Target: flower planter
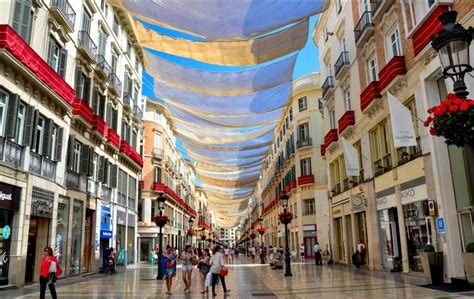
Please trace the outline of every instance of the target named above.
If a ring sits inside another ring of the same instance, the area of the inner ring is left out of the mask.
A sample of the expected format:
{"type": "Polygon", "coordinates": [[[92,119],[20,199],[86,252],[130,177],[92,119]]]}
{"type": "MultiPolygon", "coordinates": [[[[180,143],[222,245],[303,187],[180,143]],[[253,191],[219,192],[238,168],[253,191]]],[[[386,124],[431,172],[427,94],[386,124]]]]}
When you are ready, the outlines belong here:
{"type": "Polygon", "coordinates": [[[168,221],[164,220],[159,220],[155,221],[155,224],[160,227],[162,227],[166,225],[168,221]]]}
{"type": "Polygon", "coordinates": [[[462,253],[462,256],[466,278],[471,286],[474,286],[474,253],[468,252],[464,252],[466,253],[462,253]]]}
{"type": "Polygon", "coordinates": [[[423,269],[425,277],[427,283],[433,285],[438,285],[443,284],[444,280],[443,267],[443,252],[421,252],[420,255],[423,269]]]}

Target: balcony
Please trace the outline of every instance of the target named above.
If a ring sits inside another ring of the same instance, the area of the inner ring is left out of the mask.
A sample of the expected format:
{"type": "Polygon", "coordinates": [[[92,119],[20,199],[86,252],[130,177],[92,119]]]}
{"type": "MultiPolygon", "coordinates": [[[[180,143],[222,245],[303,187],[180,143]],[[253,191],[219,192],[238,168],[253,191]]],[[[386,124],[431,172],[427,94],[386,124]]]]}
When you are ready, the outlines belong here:
{"type": "Polygon", "coordinates": [[[326,150],[333,142],[337,142],[338,140],[338,133],[337,129],[332,129],[325,135],[324,139],[324,143],[326,150]]]}
{"type": "Polygon", "coordinates": [[[382,69],[379,73],[379,89],[382,90],[392,82],[397,76],[401,76],[405,75],[407,71],[406,68],[404,56],[394,56],[382,69]]]}
{"type": "Polygon", "coordinates": [[[104,55],[102,54],[98,54],[100,55],[97,55],[96,71],[101,75],[103,79],[108,79],[110,74],[111,68],[109,64],[108,64],[104,55]]]}
{"type": "Polygon", "coordinates": [[[140,120],[143,118],[143,113],[142,111],[136,103],[133,108],[133,112],[136,117],[140,120]]]}
{"type": "Polygon", "coordinates": [[[362,112],[366,109],[373,103],[375,99],[380,98],[382,97],[380,93],[379,85],[379,81],[372,81],[364,90],[361,94],[360,97],[360,105],[362,112]]]}
{"type": "Polygon", "coordinates": [[[326,146],[325,144],[321,144],[320,151],[321,156],[324,157],[325,157],[326,151],[326,146]]]}
{"type": "Polygon", "coordinates": [[[99,197],[99,183],[91,180],[87,180],[87,194],[94,197],[99,197]]]}
{"type": "Polygon", "coordinates": [[[322,86],[322,97],[324,98],[328,93],[328,92],[333,90],[334,88],[334,80],[332,76],[328,76],[324,82],[322,86]]]}
{"type": "MultiPolygon", "coordinates": [[[[9,26],[4,24],[5,25],[0,25],[0,49],[4,49],[8,52],[17,60],[15,64],[21,65],[27,68],[33,74],[41,81],[48,87],[43,89],[48,93],[55,93],[64,100],[65,103],[72,106],[74,99],[74,91],[63,78],[60,77],[23,39],[9,26]]],[[[62,103],[60,104],[63,106],[66,104],[62,103]]]]}
{"type": "Polygon", "coordinates": [[[104,201],[108,202],[113,201],[113,195],[112,188],[111,188],[107,186],[102,185],[101,190],[102,192],[101,197],[100,195],[102,201],[104,201]]]}
{"type": "Polygon", "coordinates": [[[69,2],[65,0],[52,0],[51,3],[50,13],[54,16],[59,23],[65,27],[66,31],[70,33],[74,31],[75,20],[76,14],[69,2]]]}
{"type": "Polygon", "coordinates": [[[111,83],[111,87],[113,87],[113,89],[112,89],[115,93],[116,95],[120,95],[122,91],[122,83],[119,79],[115,73],[110,73],[109,75],[109,79],[111,83]]]}
{"type": "Polygon", "coordinates": [[[372,12],[368,11],[365,11],[362,15],[358,23],[355,27],[354,32],[356,43],[358,45],[363,43],[368,40],[369,36],[370,37],[374,30],[374,24],[372,18],[372,12]]]}
{"type": "Polygon", "coordinates": [[[389,10],[392,5],[394,1],[392,0],[371,0],[371,9],[374,21],[378,19],[379,17],[381,18],[385,12],[389,10]]]}
{"type": "Polygon", "coordinates": [[[349,68],[349,63],[348,52],[341,52],[340,56],[339,56],[334,65],[335,73],[335,77],[338,78],[338,74],[343,75],[344,71],[349,68]]]}
{"type": "Polygon", "coordinates": [[[343,134],[345,130],[355,125],[355,120],[354,111],[346,111],[338,121],[338,125],[339,133],[342,134],[343,134]]]}
{"type": "Polygon", "coordinates": [[[108,128],[107,135],[107,142],[109,143],[118,149],[120,148],[120,139],[119,135],[113,130],[114,129],[108,128]]]}
{"type": "Polygon", "coordinates": [[[298,186],[310,184],[313,184],[314,182],[314,175],[306,175],[304,176],[300,176],[298,179],[298,186]]]}
{"type": "Polygon", "coordinates": [[[163,183],[159,182],[154,182],[153,185],[153,190],[158,191],[159,191],[163,192],[165,189],[165,185],[163,183]]]}
{"type": "Polygon", "coordinates": [[[69,170],[67,170],[66,175],[66,187],[72,189],[83,192],[86,192],[85,179],[86,178],[81,177],[81,175],[73,171],[69,170]]]}
{"type": "Polygon", "coordinates": [[[296,148],[299,149],[303,147],[313,146],[312,145],[312,139],[310,138],[308,138],[304,140],[298,140],[296,144],[296,148]]]}
{"type": "Polygon", "coordinates": [[[98,115],[93,115],[93,123],[92,130],[98,133],[104,140],[105,141],[108,136],[108,127],[104,120],[98,115]]]}
{"type": "Polygon", "coordinates": [[[81,30],[78,34],[78,50],[82,52],[86,56],[93,62],[95,62],[97,53],[97,48],[96,44],[95,44],[87,31],[81,30]]]}
{"type": "Polygon", "coordinates": [[[79,98],[75,98],[73,104],[73,115],[74,117],[85,125],[89,127],[93,126],[93,111],[83,100],[79,98]]]}
{"type": "Polygon", "coordinates": [[[0,161],[5,161],[5,162],[13,165],[17,168],[21,166],[21,162],[23,154],[23,147],[5,138],[1,137],[0,138],[0,161]]]}
{"type": "Polygon", "coordinates": [[[141,169],[143,166],[143,160],[141,156],[124,140],[121,140],[120,147],[120,152],[122,156],[138,165],[141,169]]]}
{"type": "Polygon", "coordinates": [[[128,92],[124,92],[123,95],[123,99],[124,109],[125,107],[128,111],[132,111],[132,94],[128,92]]]}
{"type": "Polygon", "coordinates": [[[163,150],[159,148],[153,148],[153,152],[152,153],[154,157],[159,159],[163,159],[163,154],[164,156],[163,150]]]}
{"type": "Polygon", "coordinates": [[[449,6],[445,5],[437,6],[431,13],[431,14],[426,17],[422,23],[418,25],[418,27],[413,33],[412,38],[414,51],[414,55],[416,56],[431,42],[431,37],[444,27],[439,21],[438,18],[440,14],[449,10],[449,6]]]}

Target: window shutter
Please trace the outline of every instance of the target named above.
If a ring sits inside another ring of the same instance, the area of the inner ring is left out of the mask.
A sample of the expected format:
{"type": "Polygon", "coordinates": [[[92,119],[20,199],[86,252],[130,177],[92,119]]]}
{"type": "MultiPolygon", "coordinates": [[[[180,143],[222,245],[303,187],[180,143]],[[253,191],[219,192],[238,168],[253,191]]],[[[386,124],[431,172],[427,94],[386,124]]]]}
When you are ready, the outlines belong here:
{"type": "Polygon", "coordinates": [[[78,98],[83,99],[83,89],[82,71],[81,67],[76,67],[75,74],[75,97],[78,98]]]}
{"type": "Polygon", "coordinates": [[[79,173],[82,174],[86,175],[88,173],[89,163],[89,146],[83,144],[81,147],[80,166],[79,173]]]}
{"type": "Polygon", "coordinates": [[[84,84],[83,99],[90,107],[91,102],[90,101],[90,96],[91,82],[91,78],[86,77],[84,80],[84,84]]]}
{"type": "Polygon", "coordinates": [[[56,147],[54,160],[58,162],[60,162],[62,158],[62,153],[63,137],[64,129],[60,127],[59,129],[58,127],[57,134],[56,145],[52,145],[56,147]]]}
{"type": "Polygon", "coordinates": [[[67,50],[63,48],[64,49],[60,49],[59,66],[58,74],[63,78],[65,78],[67,64],[67,60],[68,54],[67,50]]]}
{"type": "Polygon", "coordinates": [[[8,103],[6,119],[4,137],[9,138],[13,138],[15,137],[16,129],[16,121],[18,114],[18,109],[20,98],[21,97],[17,94],[11,94],[8,98],[8,103]]]}
{"type": "Polygon", "coordinates": [[[53,59],[54,51],[56,46],[56,42],[50,35],[49,40],[48,56],[47,61],[48,65],[54,69],[53,64],[53,59]]]}
{"type": "Polygon", "coordinates": [[[99,98],[99,93],[97,89],[95,89],[94,88],[93,93],[92,107],[94,114],[98,115],[96,114],[98,114],[99,98]]]}
{"type": "Polygon", "coordinates": [[[107,105],[106,120],[107,125],[111,128],[112,128],[112,106],[109,102],[107,105]]]}
{"type": "Polygon", "coordinates": [[[105,168],[104,165],[105,161],[105,157],[103,156],[99,156],[98,165],[98,181],[103,182],[104,180],[104,172],[105,168]]]}
{"type": "Polygon", "coordinates": [[[34,113],[34,119],[32,125],[32,131],[31,135],[32,135],[31,147],[33,150],[36,146],[36,139],[37,127],[40,115],[39,114],[39,110],[35,110],[34,113]]]}
{"type": "Polygon", "coordinates": [[[117,186],[117,180],[118,166],[116,164],[112,164],[111,167],[110,176],[110,180],[109,184],[111,188],[116,188],[117,186]]]}
{"type": "Polygon", "coordinates": [[[35,108],[32,106],[27,106],[26,110],[25,121],[24,133],[22,137],[23,137],[22,144],[24,146],[30,146],[32,142],[33,126],[35,114],[35,108]]]}
{"type": "Polygon", "coordinates": [[[73,135],[69,135],[67,151],[67,168],[71,170],[74,168],[74,147],[75,139],[73,135]]]}
{"type": "Polygon", "coordinates": [[[94,147],[90,146],[92,147],[89,147],[89,151],[88,156],[89,156],[88,169],[87,176],[91,177],[93,176],[94,168],[93,170],[94,166],[93,162],[94,160],[94,156],[95,150],[94,152],[94,147]]]}
{"type": "Polygon", "coordinates": [[[106,97],[105,95],[99,94],[99,117],[100,115],[102,119],[105,119],[105,113],[106,97]]]}
{"type": "Polygon", "coordinates": [[[15,2],[15,8],[13,20],[13,28],[25,41],[29,43],[30,32],[31,28],[31,24],[32,14],[31,10],[32,0],[25,0],[21,1],[17,0],[15,2]]]}
{"type": "Polygon", "coordinates": [[[112,112],[112,126],[113,130],[117,133],[118,127],[118,110],[113,109],[112,112]]]}
{"type": "Polygon", "coordinates": [[[104,176],[102,182],[103,183],[108,184],[109,174],[109,165],[110,163],[106,157],[104,164],[104,176]]]}
{"type": "Polygon", "coordinates": [[[52,137],[53,125],[53,121],[50,119],[46,119],[45,121],[44,134],[44,139],[43,144],[42,155],[51,158],[52,144],[52,137]]]}

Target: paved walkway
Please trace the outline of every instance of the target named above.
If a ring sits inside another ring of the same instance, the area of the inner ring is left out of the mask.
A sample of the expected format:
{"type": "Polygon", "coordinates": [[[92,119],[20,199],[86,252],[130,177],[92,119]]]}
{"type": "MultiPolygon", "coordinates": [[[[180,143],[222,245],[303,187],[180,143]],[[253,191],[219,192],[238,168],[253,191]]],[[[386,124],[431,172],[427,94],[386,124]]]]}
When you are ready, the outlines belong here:
{"type": "MultiPolygon", "coordinates": [[[[239,256],[230,268],[229,274],[226,278],[226,283],[231,292],[225,298],[341,298],[345,299],[358,298],[474,298],[474,292],[456,293],[449,293],[416,286],[425,284],[422,279],[397,273],[373,272],[363,270],[355,272],[349,267],[336,265],[332,266],[316,266],[311,263],[300,263],[292,264],[293,277],[284,277],[284,270],[272,270],[268,265],[250,264],[247,258],[239,256]]],[[[58,298],[96,298],[100,299],[131,298],[143,299],[154,298],[212,298],[212,296],[200,294],[202,284],[197,270],[193,270],[192,294],[184,294],[180,268],[173,283],[172,296],[165,295],[166,290],[164,281],[156,281],[156,267],[144,266],[138,269],[132,269],[112,276],[96,275],[60,280],[57,285],[58,298]]],[[[0,291],[0,298],[39,298],[38,285],[32,285],[18,290],[6,291],[0,291]]],[[[218,298],[224,298],[222,286],[218,285],[217,289],[218,298]]],[[[46,298],[51,298],[48,293],[46,298]]]]}

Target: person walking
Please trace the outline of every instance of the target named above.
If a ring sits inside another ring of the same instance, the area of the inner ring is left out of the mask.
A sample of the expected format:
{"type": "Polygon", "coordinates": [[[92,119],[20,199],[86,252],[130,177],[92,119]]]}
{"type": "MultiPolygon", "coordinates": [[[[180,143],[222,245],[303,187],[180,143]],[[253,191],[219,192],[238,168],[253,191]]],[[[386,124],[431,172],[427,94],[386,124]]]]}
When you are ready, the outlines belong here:
{"type": "Polygon", "coordinates": [[[268,252],[269,256],[270,265],[274,264],[273,263],[273,260],[274,250],[273,246],[269,246],[268,252]]]}
{"type": "Polygon", "coordinates": [[[366,247],[362,239],[361,239],[357,246],[357,250],[359,254],[360,258],[360,265],[364,265],[365,263],[366,247]]]}
{"type": "Polygon", "coordinates": [[[198,267],[200,273],[204,288],[202,292],[200,293],[203,294],[208,293],[209,287],[208,289],[209,285],[207,275],[209,274],[210,268],[210,254],[209,249],[204,249],[201,257],[197,267],[198,267]]]}
{"type": "Polygon", "coordinates": [[[250,252],[251,250],[252,262],[253,263],[255,263],[256,249],[255,247],[251,247],[250,252]]]}
{"type": "Polygon", "coordinates": [[[313,251],[315,255],[315,264],[318,265],[322,265],[322,259],[321,250],[320,246],[318,242],[317,241],[313,247],[313,251]]]}
{"type": "Polygon", "coordinates": [[[265,247],[264,246],[262,251],[263,259],[262,263],[264,264],[266,263],[267,255],[267,248],[265,247]]]}
{"type": "Polygon", "coordinates": [[[182,275],[183,281],[186,287],[184,290],[185,293],[191,293],[191,278],[193,267],[193,265],[191,259],[195,257],[195,256],[192,250],[191,245],[187,244],[189,245],[186,245],[181,257],[182,261],[183,261],[182,266],[182,275]]]}
{"type": "Polygon", "coordinates": [[[215,286],[217,282],[219,278],[221,282],[223,287],[224,293],[225,294],[229,293],[230,291],[231,290],[226,288],[225,280],[225,276],[221,273],[225,266],[223,254],[220,252],[221,248],[218,244],[213,250],[213,254],[210,260],[210,264],[211,266],[210,270],[212,277],[211,281],[212,289],[212,294],[215,298],[217,295],[215,291],[215,286]]]}
{"type": "Polygon", "coordinates": [[[176,257],[173,252],[171,246],[167,245],[166,250],[162,257],[162,262],[161,260],[162,266],[163,276],[165,277],[166,281],[167,291],[167,295],[171,295],[172,282],[173,278],[176,273],[176,257]]]}
{"type": "Polygon", "coordinates": [[[48,285],[51,295],[53,299],[57,299],[56,289],[54,284],[57,279],[57,277],[61,275],[62,271],[56,258],[53,254],[53,251],[51,247],[45,247],[43,253],[43,257],[40,262],[40,299],[44,299],[46,291],[46,285],[48,285]]]}
{"type": "Polygon", "coordinates": [[[304,244],[301,244],[300,249],[300,258],[301,262],[305,262],[305,249],[304,244]]]}

